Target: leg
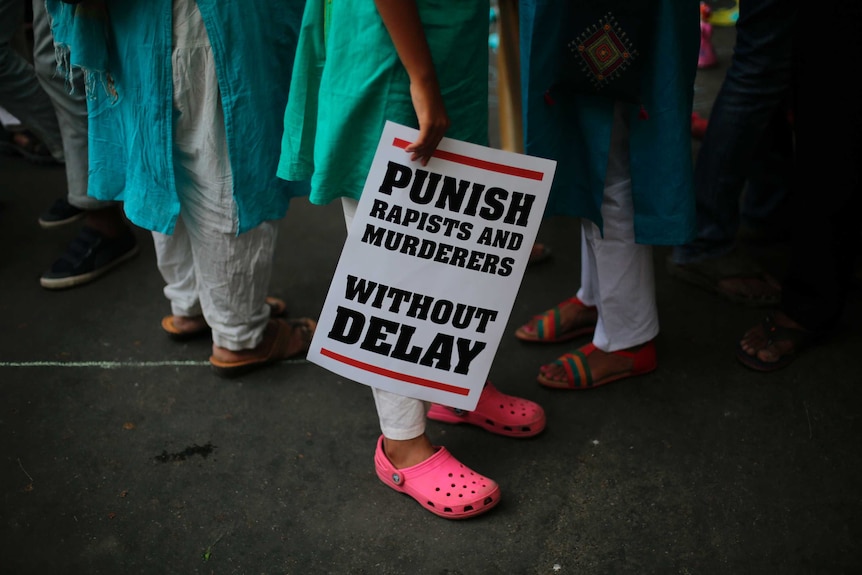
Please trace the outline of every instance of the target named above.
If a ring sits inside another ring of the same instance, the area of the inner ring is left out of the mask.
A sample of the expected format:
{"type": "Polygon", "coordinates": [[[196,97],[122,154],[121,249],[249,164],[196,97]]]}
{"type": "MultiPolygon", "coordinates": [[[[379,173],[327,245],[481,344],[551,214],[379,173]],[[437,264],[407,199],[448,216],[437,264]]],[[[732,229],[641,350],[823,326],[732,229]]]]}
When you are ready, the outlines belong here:
{"type": "Polygon", "coordinates": [[[196,221],[195,225],[187,224],[190,232],[194,265],[194,274],[199,284],[198,294],[204,315],[213,332],[214,355],[229,357],[224,351],[254,350],[261,342],[271,313],[265,300],[270,280],[277,227],[267,222],[239,236],[215,231],[196,221]]]}
{"type": "Polygon", "coordinates": [[[626,184],[608,187],[603,203],[602,215],[605,222],[603,238],[598,229],[592,222],[584,222],[586,241],[595,261],[598,320],[593,342],[597,348],[608,352],[631,348],[651,340],[659,333],[659,324],[655,296],[652,246],[637,245],[634,241],[630,186],[626,184]],[[630,223],[625,233],[621,228],[614,229],[614,224],[621,223],[627,219],[630,223]]]}
{"type": "MultiPolygon", "coordinates": [[[[737,38],[732,62],[714,104],[695,168],[695,184],[697,207],[697,236],[691,243],[675,248],[668,262],[668,272],[674,277],[716,293],[733,302],[756,306],[775,306],[780,299],[781,290],[777,281],[766,273],[751,257],[735,248],[740,219],[740,198],[747,180],[752,184],[743,204],[744,215],[753,216],[752,208],[760,207],[757,217],[775,221],[776,211],[787,190],[773,187],[763,188],[764,160],[773,150],[773,137],[769,133],[776,115],[783,113],[790,83],[790,49],[795,5],[775,0],[742,3],[736,28],[737,38]]],[[[772,164],[771,168],[780,170],[781,164],[772,164]]]]}
{"type": "Polygon", "coordinates": [[[191,243],[181,217],[176,224],[173,235],[168,235],[152,232],[158,269],[166,283],[164,294],[171,303],[172,315],[163,320],[163,325],[169,333],[194,333],[203,331],[208,327],[203,316],[198,294],[191,243]],[[164,326],[165,322],[169,322],[169,326],[164,326]]]}
{"type": "Polygon", "coordinates": [[[66,161],[65,167],[68,187],[67,201],[59,201],[39,219],[42,226],[50,227],[56,221],[55,212],[68,213],[70,204],[74,209],[84,210],[85,226],[40,280],[42,286],[49,289],[67,288],[88,283],[138,254],[137,241],[123,218],[119,204],[99,201],[87,196],[88,160],[88,128],[87,109],[81,72],[77,71],[73,76],[73,94],[68,88],[63,77],[57,74],[54,47],[49,18],[43,0],[33,0],[34,59],[37,75],[43,90],[50,98],[56,113],[66,161]]]}
{"type": "Polygon", "coordinates": [[[791,28],[795,14],[791,6],[778,0],[766,0],[762,2],[745,2],[741,4],[739,18],[736,26],[737,38],[732,62],[715,102],[695,168],[695,187],[697,195],[697,237],[693,242],[674,251],[674,261],[679,265],[725,255],[732,250],[739,219],[739,200],[746,180],[750,174],[753,158],[764,144],[764,135],[776,110],[782,106],[789,92],[791,28]]]}
{"type": "MultiPolygon", "coordinates": [[[[825,332],[834,328],[841,316],[851,284],[859,244],[862,203],[862,179],[858,165],[862,144],[856,137],[835,141],[834,132],[836,125],[851,135],[862,132],[862,114],[858,104],[862,91],[857,84],[848,85],[845,89],[825,92],[809,89],[815,79],[842,74],[853,74],[862,71],[858,60],[846,65],[836,61],[822,62],[806,49],[795,50],[797,73],[794,80],[796,147],[796,167],[791,212],[795,224],[791,241],[791,256],[781,309],[788,316],[812,332],[825,332]]],[[[834,48],[840,53],[853,54],[862,50],[862,40],[857,32],[862,10],[858,3],[832,0],[812,17],[830,28],[836,33],[834,48]]],[[[797,33],[797,45],[806,47],[806,33],[812,29],[807,23],[799,22],[797,33]]]]}
{"type": "Polygon", "coordinates": [[[102,234],[109,237],[116,237],[129,230],[122,216],[120,205],[114,202],[101,201],[88,196],[87,191],[89,161],[88,148],[88,115],[83,74],[80,69],[71,69],[68,80],[58,72],[50,19],[45,8],[44,0],[33,0],[34,61],[36,73],[41,86],[52,102],[59,125],[66,165],[68,204],[86,212],[87,225],[98,230],[102,234]]]}
{"type": "Polygon", "coordinates": [[[375,388],[372,390],[383,436],[384,452],[394,466],[399,469],[416,465],[425,460],[434,454],[434,448],[425,433],[427,404],[422,401],[375,388]]]}
{"type": "MultiPolygon", "coordinates": [[[[193,275],[203,316],[212,330],[213,352],[210,360],[219,375],[231,376],[299,354],[307,349],[315,323],[305,318],[292,323],[270,319],[270,307],[265,299],[270,280],[277,227],[271,222],[264,222],[248,232],[238,235],[237,207],[233,199],[233,180],[226,138],[224,115],[213,55],[208,45],[205,28],[197,4],[175,2],[174,33],[175,43],[172,58],[175,119],[174,130],[174,168],[183,221],[191,250],[191,260],[184,256],[180,261],[183,267],[174,269],[171,276],[186,282],[186,288],[190,289],[193,275]]],[[[175,310],[194,311],[192,298],[186,297],[185,301],[171,300],[175,310]]]]}
{"type": "Polygon", "coordinates": [[[581,287],[576,296],[565,300],[554,307],[534,316],[526,323],[516,330],[515,335],[520,341],[543,343],[558,343],[593,334],[595,329],[598,313],[595,304],[596,299],[589,287],[591,282],[589,278],[595,262],[590,263],[591,253],[587,253],[582,231],[581,255],[582,259],[582,276],[581,287]]]}
{"type": "Polygon", "coordinates": [[[68,85],[65,76],[58,71],[50,19],[46,10],[44,0],[33,0],[34,65],[37,77],[42,89],[49,97],[58,122],[66,164],[66,173],[68,189],[68,200],[71,205],[84,210],[106,208],[109,204],[87,197],[88,158],[88,116],[83,75],[80,69],[72,69],[68,85]]]}
{"type": "Polygon", "coordinates": [[[742,197],[740,208],[741,223],[758,237],[770,242],[780,240],[786,235],[785,209],[792,185],[793,157],[793,133],[789,118],[789,106],[782,105],[774,114],[765,136],[765,143],[750,172],[742,197]]]}
{"type": "Polygon", "coordinates": [[[636,244],[634,239],[633,208],[628,163],[628,130],[622,108],[618,105],[612,134],[611,149],[602,206],[604,237],[592,222],[582,221],[582,286],[577,295],[586,303],[596,303],[598,318],[592,344],[578,351],[577,360],[565,357],[540,368],[539,382],[552,387],[594,387],[615,380],[655,369],[654,349],[651,343],[659,331],[651,247],[636,244]],[[582,362],[585,376],[589,375],[590,385],[581,385],[572,381],[571,361],[582,362]]]}
{"type": "MultiPolygon", "coordinates": [[[[494,481],[480,476],[456,460],[445,448],[433,446],[425,433],[427,404],[423,401],[376,388],[372,389],[382,433],[375,452],[375,470],[380,480],[392,489],[409,495],[431,512],[446,518],[457,519],[469,517],[483,513],[494,507],[499,501],[500,489],[494,481]],[[456,475],[461,477],[472,476],[471,484],[461,486],[451,482],[456,475]]],[[[343,197],[342,204],[346,226],[349,231],[359,202],[343,197]]]]}
{"type": "MultiPolygon", "coordinates": [[[[372,388],[381,428],[384,438],[383,443],[385,452],[395,467],[400,468],[414,465],[430,457],[434,451],[429,440],[425,434],[426,414],[428,406],[425,402],[379,389],[372,388]]],[[[349,198],[342,198],[342,206],[346,226],[349,232],[359,202],[349,198]]]]}
{"type": "MultiPolygon", "coordinates": [[[[859,215],[862,204],[862,183],[857,165],[862,146],[855,137],[837,143],[832,137],[835,126],[839,124],[850,133],[858,133],[862,128],[862,115],[858,108],[860,89],[854,85],[834,93],[809,90],[812,81],[838,73],[851,75],[860,72],[857,61],[850,70],[841,62],[823,61],[803,48],[794,52],[794,112],[796,139],[794,190],[790,199],[792,224],[791,258],[780,311],[763,323],[748,330],[739,343],[736,356],[746,365],[762,371],[771,371],[788,365],[813,337],[828,334],[840,320],[852,281],[862,225],[859,215]]],[[[839,53],[857,53],[862,45],[854,29],[862,15],[858,3],[829,1],[798,25],[795,41],[801,46],[807,46],[807,33],[818,26],[829,26],[835,37],[834,49],[839,53]]]]}
{"type": "Polygon", "coordinates": [[[445,447],[433,446],[424,433],[425,419],[425,402],[373,388],[382,431],[374,457],[376,474],[382,483],[395,490],[408,495],[434,514],[449,519],[461,519],[474,516],[489,511],[500,501],[500,490],[496,482],[481,476],[462,464],[450,454],[445,447]]]}
{"type": "MultiPolygon", "coordinates": [[[[0,104],[33,132],[48,148],[54,158],[59,160],[63,158],[63,149],[58,122],[52,103],[37,79],[33,66],[16,52],[11,43],[12,38],[23,20],[25,3],[21,0],[0,0],[0,104]]],[[[34,13],[34,36],[36,32],[36,17],[34,13]]]]}

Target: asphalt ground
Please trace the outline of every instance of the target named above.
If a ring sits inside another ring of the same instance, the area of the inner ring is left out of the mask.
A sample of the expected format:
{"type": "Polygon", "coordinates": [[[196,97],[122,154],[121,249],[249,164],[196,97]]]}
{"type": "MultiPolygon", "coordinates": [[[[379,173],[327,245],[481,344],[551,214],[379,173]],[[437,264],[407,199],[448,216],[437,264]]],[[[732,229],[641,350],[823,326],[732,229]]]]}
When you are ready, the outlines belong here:
{"type": "MultiPolygon", "coordinates": [[[[862,567],[862,465],[862,371],[860,367],[862,298],[855,292],[838,333],[784,370],[767,375],[745,369],[734,357],[735,342],[764,312],[731,304],[666,276],[666,248],[655,249],[661,334],[658,338],[659,370],[587,392],[557,392],[535,384],[537,368],[571,348],[566,345],[526,345],[509,336],[502,343],[490,376],[500,389],[538,401],[547,411],[548,428],[533,440],[506,439],[473,427],[429,423],[429,434],[472,468],[500,482],[503,500],[491,513],[466,521],[448,521],[424,511],[415,501],[384,486],[375,475],[372,458],[379,429],[370,390],[302,360],[284,362],[234,380],[219,379],[208,367],[209,341],[177,343],[167,338],[158,324],[168,310],[148,233],[136,229],[142,254],[93,284],[57,293],[39,288],[38,277],[77,231],[76,226],[50,231],[38,227],[37,215],[66,190],[62,168],[34,166],[19,158],[0,157],[0,238],[6,247],[0,260],[0,567],[2,575],[47,574],[626,574],[858,573],[862,567]]],[[[315,315],[321,307],[346,234],[339,204],[319,208],[298,200],[281,223],[271,294],[285,298],[292,316],[315,315]]],[[[526,273],[510,319],[509,333],[530,316],[573,294],[579,283],[578,225],[573,219],[548,219],[539,233],[555,256],[526,273]]],[[[722,66],[698,75],[695,109],[707,115],[730,55],[734,30],[722,27],[714,34],[722,66]]],[[[765,264],[779,272],[786,258],[780,245],[756,252],[765,264]]]]}

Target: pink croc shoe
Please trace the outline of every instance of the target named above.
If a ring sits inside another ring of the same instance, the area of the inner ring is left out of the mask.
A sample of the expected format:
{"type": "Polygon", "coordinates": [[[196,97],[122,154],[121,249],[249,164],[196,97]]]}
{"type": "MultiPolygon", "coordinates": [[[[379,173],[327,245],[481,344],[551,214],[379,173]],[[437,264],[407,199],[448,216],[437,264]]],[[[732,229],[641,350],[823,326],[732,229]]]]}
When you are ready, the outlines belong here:
{"type": "Polygon", "coordinates": [[[382,482],[393,489],[410,496],[431,512],[439,516],[450,519],[463,519],[475,516],[488,511],[500,501],[500,490],[497,483],[476,473],[461,463],[444,447],[436,447],[436,453],[419,464],[401,469],[396,469],[385,454],[383,447],[383,435],[378,441],[374,459],[376,472],[382,482]]]}
{"type": "Polygon", "coordinates": [[[543,408],[536,403],[500,392],[488,380],[481,394],[476,408],[472,411],[466,411],[433,403],[427,414],[429,419],[449,423],[467,423],[475,425],[493,433],[511,437],[533,437],[545,429],[546,419],[543,408]]]}

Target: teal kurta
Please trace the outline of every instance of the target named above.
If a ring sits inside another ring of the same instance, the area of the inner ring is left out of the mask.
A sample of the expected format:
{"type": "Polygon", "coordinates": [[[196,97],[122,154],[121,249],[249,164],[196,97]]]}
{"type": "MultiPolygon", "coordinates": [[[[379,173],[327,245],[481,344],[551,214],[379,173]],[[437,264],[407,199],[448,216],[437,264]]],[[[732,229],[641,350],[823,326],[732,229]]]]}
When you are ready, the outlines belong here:
{"type": "MultiPolygon", "coordinates": [[[[71,51],[71,63],[89,71],[89,141],[90,171],[88,195],[105,200],[122,200],[129,219],[143,228],[171,234],[180,210],[173,169],[172,38],[172,1],[87,0],[77,8],[50,0],[47,5],[54,21],[55,42],[71,51]],[[92,10],[104,4],[105,9],[92,10]]],[[[197,0],[213,52],[221,95],[238,217],[238,232],[246,231],[265,221],[283,217],[293,196],[307,193],[307,184],[290,184],[276,177],[284,113],[304,0],[197,0]]]]}
{"type": "MultiPolygon", "coordinates": [[[[389,35],[372,0],[336,0],[330,3],[309,1],[304,15],[288,104],[284,116],[284,134],[278,176],[288,180],[303,180],[311,177],[311,202],[325,204],[341,196],[359,198],[386,120],[418,128],[409,89],[409,78],[398,57],[389,35]],[[324,20],[328,23],[324,38],[324,20]]],[[[421,18],[431,51],[451,125],[447,137],[485,145],[488,137],[488,53],[487,42],[489,5],[487,1],[417,0],[421,18]]]]}
{"type": "MultiPolygon", "coordinates": [[[[693,237],[695,227],[690,120],[699,43],[699,4],[690,0],[660,0],[654,47],[643,51],[647,54],[642,103],[648,118],[642,120],[640,107],[632,105],[630,109],[630,163],[635,214],[634,219],[636,241],[643,244],[668,245],[685,243],[693,237]]],[[[546,98],[546,92],[560,80],[561,58],[566,52],[560,48],[576,34],[567,27],[563,3],[558,0],[522,0],[519,5],[525,150],[526,154],[558,160],[558,164],[547,209],[547,215],[564,215],[587,218],[601,227],[600,209],[609,148],[614,102],[600,97],[546,98]]]]}

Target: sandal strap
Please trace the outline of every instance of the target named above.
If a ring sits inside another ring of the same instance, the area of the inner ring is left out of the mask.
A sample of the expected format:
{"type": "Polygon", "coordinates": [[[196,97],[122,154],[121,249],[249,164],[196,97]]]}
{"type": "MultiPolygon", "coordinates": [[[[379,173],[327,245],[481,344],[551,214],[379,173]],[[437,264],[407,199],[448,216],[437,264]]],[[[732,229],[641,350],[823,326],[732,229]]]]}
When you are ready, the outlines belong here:
{"type": "Polygon", "coordinates": [[[576,305],[587,308],[593,306],[586,306],[576,295],[561,302],[552,308],[539,315],[535,316],[538,320],[536,327],[538,339],[543,340],[549,339],[552,340],[557,338],[562,331],[562,308],[571,305],[576,305]]]}
{"type": "Polygon", "coordinates": [[[562,366],[566,373],[567,379],[568,387],[573,388],[587,388],[592,386],[593,380],[592,374],[587,363],[587,356],[596,348],[591,342],[579,349],[566,353],[552,363],[562,366]]]}
{"type": "Polygon", "coordinates": [[[775,322],[774,314],[768,312],[762,322],[762,327],[767,338],[767,347],[779,342],[790,342],[793,346],[793,351],[797,352],[803,347],[809,343],[813,336],[811,332],[803,329],[780,326],[775,322]]]}

